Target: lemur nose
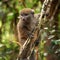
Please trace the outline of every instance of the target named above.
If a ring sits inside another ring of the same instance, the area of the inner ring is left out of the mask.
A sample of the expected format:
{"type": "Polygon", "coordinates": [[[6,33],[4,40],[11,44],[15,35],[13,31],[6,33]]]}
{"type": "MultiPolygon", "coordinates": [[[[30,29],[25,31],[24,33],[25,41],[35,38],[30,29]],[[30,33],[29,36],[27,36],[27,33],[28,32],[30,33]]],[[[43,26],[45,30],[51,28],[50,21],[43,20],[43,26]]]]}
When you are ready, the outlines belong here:
{"type": "Polygon", "coordinates": [[[27,20],[26,17],[23,17],[22,20],[25,21],[27,20]]]}

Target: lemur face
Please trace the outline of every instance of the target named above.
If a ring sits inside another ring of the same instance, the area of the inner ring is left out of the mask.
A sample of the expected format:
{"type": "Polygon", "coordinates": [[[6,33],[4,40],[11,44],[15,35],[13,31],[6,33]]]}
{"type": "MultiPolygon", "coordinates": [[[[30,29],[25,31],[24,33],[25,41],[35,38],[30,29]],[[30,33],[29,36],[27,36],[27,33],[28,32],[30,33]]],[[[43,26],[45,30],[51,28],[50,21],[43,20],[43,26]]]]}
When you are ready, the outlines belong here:
{"type": "Polygon", "coordinates": [[[26,8],[22,10],[21,9],[20,16],[20,20],[22,20],[24,22],[30,22],[34,17],[34,10],[32,9],[26,8]]]}

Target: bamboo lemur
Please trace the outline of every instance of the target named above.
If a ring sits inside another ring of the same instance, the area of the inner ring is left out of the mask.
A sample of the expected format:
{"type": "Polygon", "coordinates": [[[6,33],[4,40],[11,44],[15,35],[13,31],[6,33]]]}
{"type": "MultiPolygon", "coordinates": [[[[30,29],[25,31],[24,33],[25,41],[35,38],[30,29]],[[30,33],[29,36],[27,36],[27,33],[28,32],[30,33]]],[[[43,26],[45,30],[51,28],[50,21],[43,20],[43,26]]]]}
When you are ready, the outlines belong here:
{"type": "MultiPolygon", "coordinates": [[[[19,18],[19,21],[17,25],[18,37],[20,45],[21,47],[27,39],[29,35],[33,29],[36,25],[37,20],[38,21],[36,17],[35,16],[37,15],[34,14],[34,10],[29,8],[25,8],[21,10],[19,18]]],[[[34,38],[35,40],[37,36],[34,38]]],[[[34,34],[36,35],[38,34],[34,34]]]]}

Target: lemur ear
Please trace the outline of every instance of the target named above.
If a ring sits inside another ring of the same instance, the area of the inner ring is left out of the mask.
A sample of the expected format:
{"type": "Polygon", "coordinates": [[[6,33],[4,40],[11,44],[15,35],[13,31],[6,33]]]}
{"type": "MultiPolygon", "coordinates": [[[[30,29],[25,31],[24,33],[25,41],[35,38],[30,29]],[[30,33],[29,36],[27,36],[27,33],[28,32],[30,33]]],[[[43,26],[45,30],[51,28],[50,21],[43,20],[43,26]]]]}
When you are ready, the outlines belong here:
{"type": "Polygon", "coordinates": [[[21,14],[19,12],[19,16],[16,18],[20,19],[21,18],[21,14]]]}
{"type": "Polygon", "coordinates": [[[35,10],[34,12],[33,8],[31,14],[34,14],[35,10]]]}

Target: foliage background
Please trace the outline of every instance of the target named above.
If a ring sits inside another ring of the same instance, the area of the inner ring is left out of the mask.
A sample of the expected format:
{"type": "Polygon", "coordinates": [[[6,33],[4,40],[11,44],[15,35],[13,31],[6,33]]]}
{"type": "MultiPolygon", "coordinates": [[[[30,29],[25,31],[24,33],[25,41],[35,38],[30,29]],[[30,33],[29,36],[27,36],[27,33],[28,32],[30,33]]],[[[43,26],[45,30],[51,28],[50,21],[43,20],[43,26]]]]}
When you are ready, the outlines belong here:
{"type": "MultiPolygon", "coordinates": [[[[18,21],[18,17],[21,9],[26,8],[24,7],[29,8],[33,8],[35,11],[35,13],[40,13],[42,5],[41,1],[39,0],[0,0],[0,60],[15,60],[17,56],[19,49],[18,47],[20,46],[17,44],[17,37],[16,26],[18,21]]],[[[44,60],[45,59],[44,56],[44,45],[45,41],[41,41],[40,48],[39,47],[40,54],[40,56],[41,54],[40,59],[44,60]]],[[[52,42],[55,44],[59,44],[60,45],[60,13],[58,16],[58,22],[57,20],[58,26],[58,34],[57,32],[59,39],[59,40],[55,41],[52,42]]],[[[59,51],[60,53],[60,49],[58,49],[59,51]]],[[[45,33],[47,31],[43,32],[45,33]]],[[[43,35],[44,37],[44,33],[43,35]]]]}

